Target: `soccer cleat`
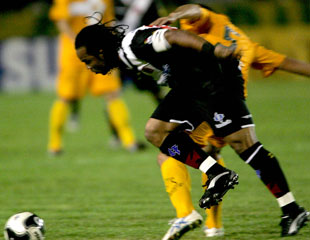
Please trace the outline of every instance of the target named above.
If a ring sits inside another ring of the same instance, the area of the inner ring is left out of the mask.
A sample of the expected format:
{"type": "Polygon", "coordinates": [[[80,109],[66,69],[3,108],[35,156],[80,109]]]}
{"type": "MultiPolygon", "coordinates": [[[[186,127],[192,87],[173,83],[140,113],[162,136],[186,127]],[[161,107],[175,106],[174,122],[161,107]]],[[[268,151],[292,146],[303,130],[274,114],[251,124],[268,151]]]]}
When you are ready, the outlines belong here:
{"type": "Polygon", "coordinates": [[[112,135],[108,142],[109,146],[113,149],[116,149],[121,147],[121,143],[120,139],[116,136],[112,135]]]}
{"type": "Polygon", "coordinates": [[[208,176],[209,178],[205,186],[208,186],[203,195],[199,201],[199,206],[202,208],[209,208],[214,205],[218,205],[219,202],[221,202],[223,197],[229,189],[234,189],[234,185],[238,184],[238,173],[237,175],[234,171],[228,170],[224,172],[217,175],[213,175],[209,174],[208,176]]]}
{"type": "Polygon", "coordinates": [[[224,236],[224,229],[222,228],[206,228],[208,227],[204,228],[204,232],[206,236],[207,237],[211,237],[224,236]]]}
{"type": "Polygon", "coordinates": [[[59,149],[57,150],[48,150],[48,153],[49,157],[57,157],[63,154],[63,150],[59,149]]]}
{"type": "Polygon", "coordinates": [[[282,219],[280,223],[281,228],[282,226],[281,237],[292,236],[297,234],[300,229],[304,226],[307,221],[309,221],[310,212],[307,212],[304,208],[300,207],[299,206],[299,211],[297,214],[293,215],[287,215],[289,214],[284,215],[281,217],[282,219]]]}
{"type": "Polygon", "coordinates": [[[72,114],[70,117],[66,127],[67,131],[73,133],[78,131],[80,127],[79,116],[75,114],[72,114]]]}
{"type": "Polygon", "coordinates": [[[126,148],[129,152],[133,153],[143,151],[148,147],[142,142],[139,141],[135,143],[134,144],[127,147],[126,148]]]}
{"type": "Polygon", "coordinates": [[[192,213],[182,218],[176,218],[170,221],[169,224],[172,225],[162,239],[163,240],[175,240],[180,239],[183,235],[189,231],[194,229],[200,226],[202,222],[203,218],[202,217],[197,211],[193,210],[192,213]]]}

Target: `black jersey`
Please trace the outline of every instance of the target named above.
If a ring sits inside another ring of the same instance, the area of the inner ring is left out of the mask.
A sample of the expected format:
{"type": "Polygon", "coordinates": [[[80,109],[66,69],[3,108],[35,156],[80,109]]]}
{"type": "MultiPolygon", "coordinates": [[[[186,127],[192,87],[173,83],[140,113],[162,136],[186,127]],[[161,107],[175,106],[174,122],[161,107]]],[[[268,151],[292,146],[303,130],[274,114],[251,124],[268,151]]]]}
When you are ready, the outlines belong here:
{"type": "Polygon", "coordinates": [[[124,63],[129,67],[141,71],[150,70],[154,76],[161,83],[166,81],[171,88],[180,88],[189,91],[204,91],[204,93],[213,95],[219,92],[229,92],[243,96],[242,79],[239,78],[240,72],[237,67],[238,63],[230,61],[219,61],[214,55],[210,54],[207,57],[204,53],[200,53],[193,49],[178,47],[174,46],[170,47],[165,46],[168,44],[163,36],[164,32],[167,31],[167,27],[161,27],[143,26],[127,34],[123,41],[119,54],[124,63]],[[232,85],[235,90],[232,92],[232,85]]]}

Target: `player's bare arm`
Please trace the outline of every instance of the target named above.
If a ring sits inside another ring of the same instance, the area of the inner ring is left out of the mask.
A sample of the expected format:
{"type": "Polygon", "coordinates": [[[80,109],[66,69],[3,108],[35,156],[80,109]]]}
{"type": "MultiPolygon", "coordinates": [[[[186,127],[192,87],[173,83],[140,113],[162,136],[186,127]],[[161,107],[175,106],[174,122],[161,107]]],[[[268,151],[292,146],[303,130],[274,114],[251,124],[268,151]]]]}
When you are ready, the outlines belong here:
{"type": "Polygon", "coordinates": [[[214,46],[208,42],[204,39],[190,32],[181,30],[169,30],[165,32],[165,37],[167,41],[171,46],[176,45],[186,48],[191,48],[196,50],[199,52],[203,52],[210,53],[213,51],[214,55],[219,58],[226,58],[231,56],[235,56],[235,52],[236,46],[234,45],[227,47],[221,44],[218,44],[214,46]]]}
{"type": "Polygon", "coordinates": [[[69,24],[66,20],[60,20],[56,22],[57,27],[60,32],[64,33],[70,38],[73,40],[75,39],[76,35],[72,29],[69,24]]]}
{"type": "Polygon", "coordinates": [[[298,60],[292,58],[286,57],[279,67],[278,69],[293,73],[294,73],[310,77],[310,63],[308,63],[298,60]]]}
{"type": "Polygon", "coordinates": [[[195,4],[187,4],[179,7],[169,14],[168,16],[159,18],[150,24],[153,25],[159,26],[164,25],[168,25],[173,23],[181,19],[188,19],[190,22],[194,22],[200,19],[201,13],[200,6],[195,4]]]}

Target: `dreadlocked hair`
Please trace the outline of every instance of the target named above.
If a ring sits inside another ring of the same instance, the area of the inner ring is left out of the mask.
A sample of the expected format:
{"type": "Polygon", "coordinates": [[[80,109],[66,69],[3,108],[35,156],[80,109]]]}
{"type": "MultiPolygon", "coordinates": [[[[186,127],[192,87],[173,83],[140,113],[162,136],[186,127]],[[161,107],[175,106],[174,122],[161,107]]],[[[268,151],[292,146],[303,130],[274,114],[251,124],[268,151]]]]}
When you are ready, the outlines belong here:
{"type": "Polygon", "coordinates": [[[115,21],[113,20],[105,23],[101,23],[102,18],[98,19],[92,16],[86,18],[93,18],[97,20],[97,23],[88,26],[83,28],[77,35],[75,41],[75,49],[82,47],[86,47],[87,53],[92,55],[97,56],[102,52],[106,55],[112,55],[118,51],[121,46],[121,42],[125,35],[125,31],[128,29],[128,25],[117,25],[113,27],[111,23],[115,21]]]}

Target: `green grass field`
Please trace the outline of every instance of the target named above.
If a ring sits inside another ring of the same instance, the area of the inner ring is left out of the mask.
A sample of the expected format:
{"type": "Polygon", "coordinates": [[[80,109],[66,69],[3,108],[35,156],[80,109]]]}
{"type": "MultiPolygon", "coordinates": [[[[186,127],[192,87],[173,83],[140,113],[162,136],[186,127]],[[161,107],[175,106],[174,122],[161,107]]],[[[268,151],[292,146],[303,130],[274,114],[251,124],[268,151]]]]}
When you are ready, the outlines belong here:
{"type": "MultiPolygon", "coordinates": [[[[46,239],[60,240],[146,240],[161,239],[169,227],[167,223],[175,214],[164,188],[159,169],[156,162],[157,149],[149,145],[145,152],[130,154],[122,150],[109,149],[109,131],[103,119],[102,99],[86,97],[82,106],[82,127],[78,133],[65,133],[65,154],[57,158],[49,158],[46,153],[48,112],[54,98],[53,94],[42,93],[32,94],[0,94],[0,158],[1,162],[0,183],[0,226],[4,225],[9,216],[22,211],[32,211],[44,219],[46,226],[46,239]]],[[[299,203],[310,210],[310,82],[306,79],[297,79],[293,81],[282,81],[282,74],[268,80],[250,82],[248,104],[257,127],[257,134],[263,144],[278,157],[289,181],[292,190],[299,203]]],[[[241,183],[224,198],[223,220],[226,234],[222,239],[248,240],[279,239],[280,227],[278,226],[281,214],[276,201],[257,178],[253,170],[245,164],[227,147],[222,152],[227,165],[239,173],[241,183]]],[[[132,122],[140,140],[144,140],[143,133],[145,123],[155,106],[149,96],[129,88],[124,93],[132,114],[132,122]]],[[[193,201],[201,215],[204,211],[198,208],[198,201],[202,193],[199,170],[190,169],[193,186],[193,201]]],[[[194,240],[205,239],[202,230],[197,229],[185,235],[182,239],[194,240]]],[[[305,226],[298,235],[289,239],[310,240],[310,226],[305,226]]]]}

